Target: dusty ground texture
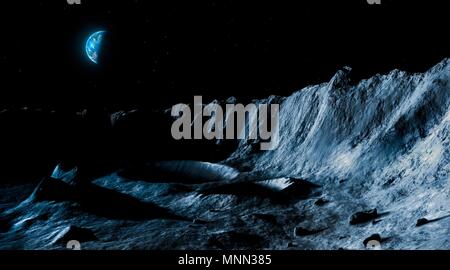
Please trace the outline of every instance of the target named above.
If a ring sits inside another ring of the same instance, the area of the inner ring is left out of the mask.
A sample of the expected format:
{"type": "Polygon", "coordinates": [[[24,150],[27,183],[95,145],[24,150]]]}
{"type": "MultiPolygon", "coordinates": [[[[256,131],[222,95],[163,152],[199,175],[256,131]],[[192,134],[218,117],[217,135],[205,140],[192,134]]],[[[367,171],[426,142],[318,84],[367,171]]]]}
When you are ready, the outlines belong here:
{"type": "Polygon", "coordinates": [[[347,78],[350,69],[340,70],[330,82],[305,88],[289,97],[271,97],[264,102],[280,102],[280,144],[276,151],[260,152],[254,148],[260,144],[243,141],[232,155],[219,164],[184,161],[155,162],[116,170],[90,181],[81,181],[75,167],[66,171],[59,167],[39,184],[3,185],[0,191],[0,249],[65,249],[68,240],[80,240],[83,249],[353,249],[364,249],[369,240],[379,241],[382,249],[450,249],[450,217],[450,184],[449,180],[450,68],[449,60],[445,60],[424,73],[416,74],[394,71],[386,75],[378,75],[354,85],[347,78]]]}

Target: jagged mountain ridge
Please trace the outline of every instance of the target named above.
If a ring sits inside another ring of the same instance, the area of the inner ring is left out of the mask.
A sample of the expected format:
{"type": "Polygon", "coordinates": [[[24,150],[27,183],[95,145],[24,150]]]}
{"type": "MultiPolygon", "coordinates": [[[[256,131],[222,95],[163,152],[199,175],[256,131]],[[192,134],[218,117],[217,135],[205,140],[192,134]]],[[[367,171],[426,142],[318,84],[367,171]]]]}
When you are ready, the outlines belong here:
{"type": "MultiPolygon", "coordinates": [[[[282,100],[280,107],[280,143],[278,149],[259,153],[256,157],[250,159],[255,170],[269,170],[276,167],[281,174],[291,174],[306,177],[332,177],[347,178],[368,177],[377,170],[389,164],[399,156],[407,153],[417,147],[418,143],[437,132],[437,127],[448,120],[450,101],[449,97],[450,61],[446,59],[425,73],[410,74],[406,72],[395,70],[386,75],[378,75],[354,85],[349,84],[349,69],[340,70],[328,83],[307,87],[282,100]]],[[[251,145],[246,141],[242,141],[240,148],[227,160],[232,163],[249,159],[251,145]]]]}
{"type": "MultiPolygon", "coordinates": [[[[390,213],[384,220],[384,225],[372,225],[377,232],[394,237],[389,246],[396,249],[445,249],[450,247],[450,243],[445,236],[449,231],[447,216],[450,212],[450,173],[449,145],[450,117],[450,60],[446,59],[424,73],[411,73],[395,70],[385,75],[376,75],[355,85],[349,83],[349,69],[340,70],[328,83],[307,87],[282,100],[280,107],[280,144],[277,150],[253,154],[252,145],[243,140],[239,148],[225,163],[237,165],[242,164],[256,171],[264,171],[271,175],[287,175],[312,179],[326,190],[325,194],[339,205],[337,212],[348,212],[347,207],[378,207],[390,213]],[[424,217],[438,222],[419,232],[415,227],[415,221],[424,217]]],[[[320,246],[331,246],[340,241],[343,246],[357,248],[352,239],[338,241],[334,238],[326,243],[319,237],[320,246]]]]}

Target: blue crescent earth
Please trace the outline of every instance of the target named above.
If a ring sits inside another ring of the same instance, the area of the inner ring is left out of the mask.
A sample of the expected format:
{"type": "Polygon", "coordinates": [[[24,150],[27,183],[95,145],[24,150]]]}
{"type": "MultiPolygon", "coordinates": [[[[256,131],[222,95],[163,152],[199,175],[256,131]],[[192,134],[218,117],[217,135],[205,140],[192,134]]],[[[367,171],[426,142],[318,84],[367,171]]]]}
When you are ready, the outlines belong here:
{"type": "Polygon", "coordinates": [[[98,60],[99,57],[102,41],[104,37],[106,31],[98,31],[92,34],[91,34],[87,40],[85,47],[85,50],[87,55],[91,61],[97,64],[99,59],[98,60]]]}

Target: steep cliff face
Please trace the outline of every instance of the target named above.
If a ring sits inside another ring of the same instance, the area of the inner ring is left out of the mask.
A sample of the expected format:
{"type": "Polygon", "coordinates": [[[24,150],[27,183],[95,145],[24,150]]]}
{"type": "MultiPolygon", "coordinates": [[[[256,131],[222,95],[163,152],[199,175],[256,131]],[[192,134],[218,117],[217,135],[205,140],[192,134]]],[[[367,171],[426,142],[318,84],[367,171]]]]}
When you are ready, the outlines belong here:
{"type": "MultiPolygon", "coordinates": [[[[251,156],[247,142],[243,141],[239,149],[230,157],[229,161],[244,160],[251,160],[255,170],[264,170],[277,169],[279,173],[307,177],[316,177],[319,181],[325,177],[352,178],[378,178],[381,170],[385,171],[389,167],[399,166],[398,159],[405,158],[418,151],[430,140],[437,141],[434,137],[439,136],[441,142],[445,141],[445,126],[448,119],[450,100],[450,61],[447,59],[423,74],[411,74],[396,70],[386,75],[378,75],[354,85],[350,85],[348,77],[349,67],[337,72],[330,82],[305,88],[282,100],[280,107],[280,143],[277,150],[262,152],[255,156],[251,156]]],[[[444,158],[435,156],[435,162],[444,158]]]]}
{"type": "MultiPolygon", "coordinates": [[[[390,247],[407,249],[424,248],[448,248],[450,243],[443,237],[448,231],[446,216],[450,213],[449,148],[450,108],[450,60],[446,59],[426,72],[413,74],[395,70],[386,75],[378,75],[353,85],[348,82],[348,67],[336,73],[330,82],[305,88],[284,99],[280,106],[280,144],[277,150],[251,154],[251,145],[243,141],[238,150],[226,161],[230,164],[241,164],[267,174],[307,178],[323,186],[324,194],[337,203],[338,207],[335,212],[341,214],[358,209],[376,207],[390,213],[380,224],[370,225],[384,235],[395,235],[408,241],[391,240],[390,247]],[[420,231],[414,228],[416,220],[422,217],[439,221],[420,231]]],[[[340,242],[343,246],[355,247],[353,238],[346,240],[333,240],[328,244],[333,245],[340,242]]],[[[352,235],[358,235],[358,229],[353,229],[352,235]]],[[[343,223],[340,230],[345,231],[343,223]]]]}

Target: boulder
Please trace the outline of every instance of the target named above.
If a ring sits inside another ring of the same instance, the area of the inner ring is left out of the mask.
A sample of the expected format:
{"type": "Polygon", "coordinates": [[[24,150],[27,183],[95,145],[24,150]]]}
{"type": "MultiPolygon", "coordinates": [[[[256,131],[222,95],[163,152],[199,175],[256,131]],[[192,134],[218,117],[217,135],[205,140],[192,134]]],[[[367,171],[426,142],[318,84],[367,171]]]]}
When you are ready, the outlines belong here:
{"type": "Polygon", "coordinates": [[[380,243],[381,245],[382,240],[381,236],[378,234],[374,234],[370,236],[363,241],[363,245],[367,248],[374,249],[379,248],[380,243]],[[375,246],[376,245],[378,246],[375,246]]]}
{"type": "Polygon", "coordinates": [[[379,216],[376,208],[366,211],[358,212],[354,214],[350,217],[350,224],[353,225],[365,223],[371,221],[375,219],[379,216]]]}
{"type": "Polygon", "coordinates": [[[307,236],[316,234],[321,232],[325,229],[308,229],[301,227],[296,227],[294,230],[294,236],[307,236]]]}
{"type": "Polygon", "coordinates": [[[313,203],[317,206],[323,206],[328,203],[329,203],[329,201],[325,199],[321,198],[318,199],[313,203]]]}
{"type": "Polygon", "coordinates": [[[416,223],[416,227],[419,227],[429,223],[431,222],[427,219],[425,218],[421,218],[419,219],[418,219],[416,223]]]}

